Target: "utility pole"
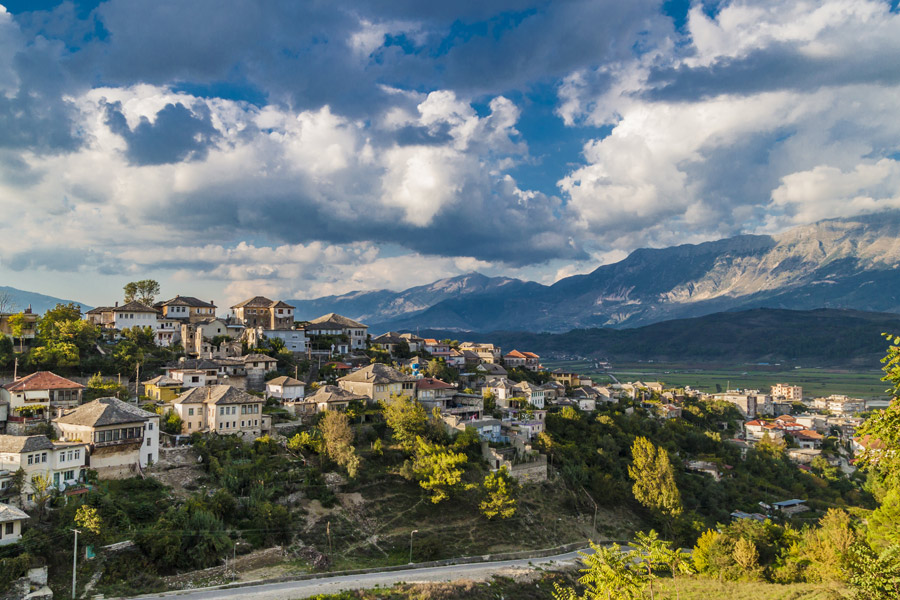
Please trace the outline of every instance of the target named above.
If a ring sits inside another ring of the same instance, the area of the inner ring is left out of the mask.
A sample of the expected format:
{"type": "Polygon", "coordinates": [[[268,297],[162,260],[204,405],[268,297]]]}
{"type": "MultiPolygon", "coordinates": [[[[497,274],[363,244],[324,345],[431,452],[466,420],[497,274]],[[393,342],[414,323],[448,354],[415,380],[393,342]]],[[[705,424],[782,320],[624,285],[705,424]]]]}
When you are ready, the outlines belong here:
{"type": "Polygon", "coordinates": [[[13,381],[17,381],[17,373],[18,361],[18,357],[15,357],[14,362],[14,376],[13,381]]]}
{"type": "Polygon", "coordinates": [[[75,535],[74,540],[73,562],[72,583],[72,600],[75,600],[76,596],[76,578],[77,560],[78,542],[78,538],[79,530],[75,529],[72,529],[75,535]]]}
{"type": "Polygon", "coordinates": [[[409,560],[409,564],[413,564],[413,535],[418,532],[417,528],[416,530],[412,530],[410,534],[410,541],[409,560]]]}
{"type": "Polygon", "coordinates": [[[598,509],[598,505],[596,501],[592,497],[582,485],[582,488],[584,492],[594,505],[594,509],[592,527],[596,535],[597,532],[596,527],[596,521],[598,509]]]}

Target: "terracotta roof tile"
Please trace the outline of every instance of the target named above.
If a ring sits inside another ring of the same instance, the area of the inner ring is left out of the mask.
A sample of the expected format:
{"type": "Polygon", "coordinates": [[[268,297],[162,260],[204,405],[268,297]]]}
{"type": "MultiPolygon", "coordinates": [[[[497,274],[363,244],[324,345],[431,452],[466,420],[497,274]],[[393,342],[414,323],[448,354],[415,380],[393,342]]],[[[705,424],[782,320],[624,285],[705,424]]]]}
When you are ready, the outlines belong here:
{"type": "Polygon", "coordinates": [[[40,371],[26,376],[3,386],[3,388],[11,392],[38,390],[79,389],[84,389],[85,386],[57,375],[48,371],[40,371]]]}

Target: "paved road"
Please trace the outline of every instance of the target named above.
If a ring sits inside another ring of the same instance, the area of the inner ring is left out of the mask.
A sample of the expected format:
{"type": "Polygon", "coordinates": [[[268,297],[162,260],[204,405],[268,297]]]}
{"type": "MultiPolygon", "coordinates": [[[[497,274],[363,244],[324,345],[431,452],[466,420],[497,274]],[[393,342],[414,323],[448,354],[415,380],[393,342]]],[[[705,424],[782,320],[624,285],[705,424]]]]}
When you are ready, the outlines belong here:
{"type": "Polygon", "coordinates": [[[255,585],[228,589],[207,589],[140,596],[143,600],[158,599],[218,600],[222,599],[273,600],[296,600],[320,594],[333,594],[344,590],[373,588],[377,586],[388,587],[397,583],[442,582],[462,579],[479,581],[490,579],[493,575],[511,571],[527,569],[537,565],[544,566],[573,564],[579,555],[576,551],[544,558],[525,559],[414,569],[322,578],[318,579],[255,585]]]}

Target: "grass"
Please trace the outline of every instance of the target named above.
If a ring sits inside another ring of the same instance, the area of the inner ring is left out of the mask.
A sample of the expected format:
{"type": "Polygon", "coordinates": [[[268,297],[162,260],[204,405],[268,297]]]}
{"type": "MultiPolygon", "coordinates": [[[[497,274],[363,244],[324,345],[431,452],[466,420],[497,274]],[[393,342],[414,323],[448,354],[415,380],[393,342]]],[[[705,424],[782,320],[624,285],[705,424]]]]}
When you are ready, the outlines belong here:
{"type": "MultiPolygon", "coordinates": [[[[813,584],[807,583],[785,584],[776,584],[761,582],[737,582],[695,578],[679,581],[679,600],[706,600],[712,598],[719,600],[842,600],[850,597],[846,588],[838,584],[813,584]]],[[[676,598],[675,589],[671,580],[660,580],[660,592],[656,597],[660,600],[667,600],[676,598]]]]}
{"type": "Polygon", "coordinates": [[[559,368],[568,369],[590,376],[600,383],[609,383],[611,374],[621,381],[658,380],[672,387],[688,386],[711,393],[728,388],[760,389],[765,390],[775,383],[789,383],[803,387],[805,396],[827,396],[833,394],[844,394],[869,400],[885,400],[889,398],[885,392],[887,385],[881,381],[882,372],[878,370],[854,370],[823,368],[793,365],[760,365],[756,364],[726,365],[705,365],[685,363],[615,363],[609,371],[600,371],[591,360],[570,360],[566,361],[544,361],[544,365],[551,370],[559,368]]]}
{"type": "MultiPolygon", "coordinates": [[[[593,507],[584,495],[571,492],[560,482],[522,486],[517,493],[518,511],[512,518],[489,520],[479,513],[477,491],[464,492],[437,505],[431,503],[417,484],[391,472],[393,468],[369,457],[365,477],[345,487],[344,492],[361,494],[367,501],[362,507],[336,510],[322,517],[303,534],[304,541],[321,549],[331,548],[332,570],[338,570],[406,564],[409,560],[410,531],[417,530],[413,538],[413,560],[417,562],[466,556],[554,547],[592,537],[591,522],[593,507]]],[[[604,539],[627,539],[642,525],[637,518],[626,510],[601,510],[597,519],[597,537],[604,539]]],[[[480,481],[484,473],[470,474],[472,482],[480,481]]]]}
{"type": "MultiPolygon", "coordinates": [[[[495,576],[491,581],[478,583],[463,581],[445,583],[401,584],[382,589],[346,591],[339,594],[314,596],[315,600],[495,600],[505,598],[520,600],[548,600],[552,598],[553,584],[572,585],[572,572],[562,573],[545,572],[519,580],[495,576]]],[[[760,582],[723,582],[700,578],[679,581],[679,600],[841,600],[849,598],[847,590],[840,585],[830,584],[795,584],[783,585],[760,582]]],[[[658,580],[655,595],[656,600],[673,600],[677,597],[671,580],[658,580]]]]}

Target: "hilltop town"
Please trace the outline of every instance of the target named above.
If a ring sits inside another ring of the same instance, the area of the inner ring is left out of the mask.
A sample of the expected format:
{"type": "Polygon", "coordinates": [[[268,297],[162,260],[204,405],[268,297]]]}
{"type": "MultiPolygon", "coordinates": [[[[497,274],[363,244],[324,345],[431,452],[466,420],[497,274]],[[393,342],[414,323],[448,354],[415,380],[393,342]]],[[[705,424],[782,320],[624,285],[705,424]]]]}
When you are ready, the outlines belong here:
{"type": "MultiPolygon", "coordinates": [[[[12,374],[0,390],[0,542],[9,557],[22,556],[38,541],[68,526],[88,506],[105,524],[88,537],[95,560],[83,567],[96,578],[79,586],[111,590],[138,575],[110,568],[123,545],[160,576],[210,567],[229,552],[293,547],[315,570],[334,561],[329,503],[350,519],[380,519],[363,507],[380,501],[360,481],[377,486],[408,479],[436,506],[449,499],[459,510],[483,513],[485,528],[515,516],[517,504],[535,509],[555,484],[574,496],[568,508],[553,505],[568,529],[532,535],[545,544],[596,536],[620,536],[663,514],[629,497],[622,462],[637,431],[657,442],[683,435],[676,474],[685,497],[721,484],[721,506],[693,509],[698,519],[783,520],[863,501],[854,456],[872,446],[868,437],[855,435],[867,412],[866,401],[842,396],[808,398],[800,386],[774,382],[769,390],[729,390],[711,394],[654,381],[598,381],[572,370],[544,368],[538,355],[526,349],[506,349],[478,340],[437,340],[395,330],[372,335],[365,324],[332,312],[308,321],[295,321],[293,305],[258,295],[229,307],[226,317],[214,302],[183,295],[159,302],[149,294],[80,313],[79,307],[61,305],[41,317],[28,310],[0,315],[0,364],[12,374]],[[160,540],[141,537],[140,529],[166,517],[165,503],[195,498],[179,509],[191,520],[191,501],[204,506],[210,547],[206,554],[182,563],[158,558],[160,540]],[[741,463],[766,460],[787,483],[744,497],[734,489],[741,463]],[[126,507],[118,527],[108,522],[114,506],[135,490],[152,498],[139,516],[126,507]],[[210,504],[213,500],[269,515],[240,521],[210,504]],[[596,520],[600,504],[619,514],[603,533],[596,520]],[[269,485],[268,491],[254,490],[253,475],[246,467],[269,485]],[[440,469],[428,464],[429,456],[450,462],[440,469]],[[262,528],[267,535],[247,533],[262,528]]],[[[378,542],[404,551],[403,533],[348,533],[389,556],[378,542]]],[[[49,566],[51,582],[68,563],[52,559],[43,561],[44,581],[18,580],[22,589],[42,589],[49,566]]],[[[471,550],[526,548],[483,540],[471,550]]],[[[177,588],[184,581],[153,579],[148,589],[177,588]]],[[[438,524],[439,514],[422,513],[416,522],[438,524]]],[[[439,547],[429,547],[427,557],[449,558],[439,547]]]]}

